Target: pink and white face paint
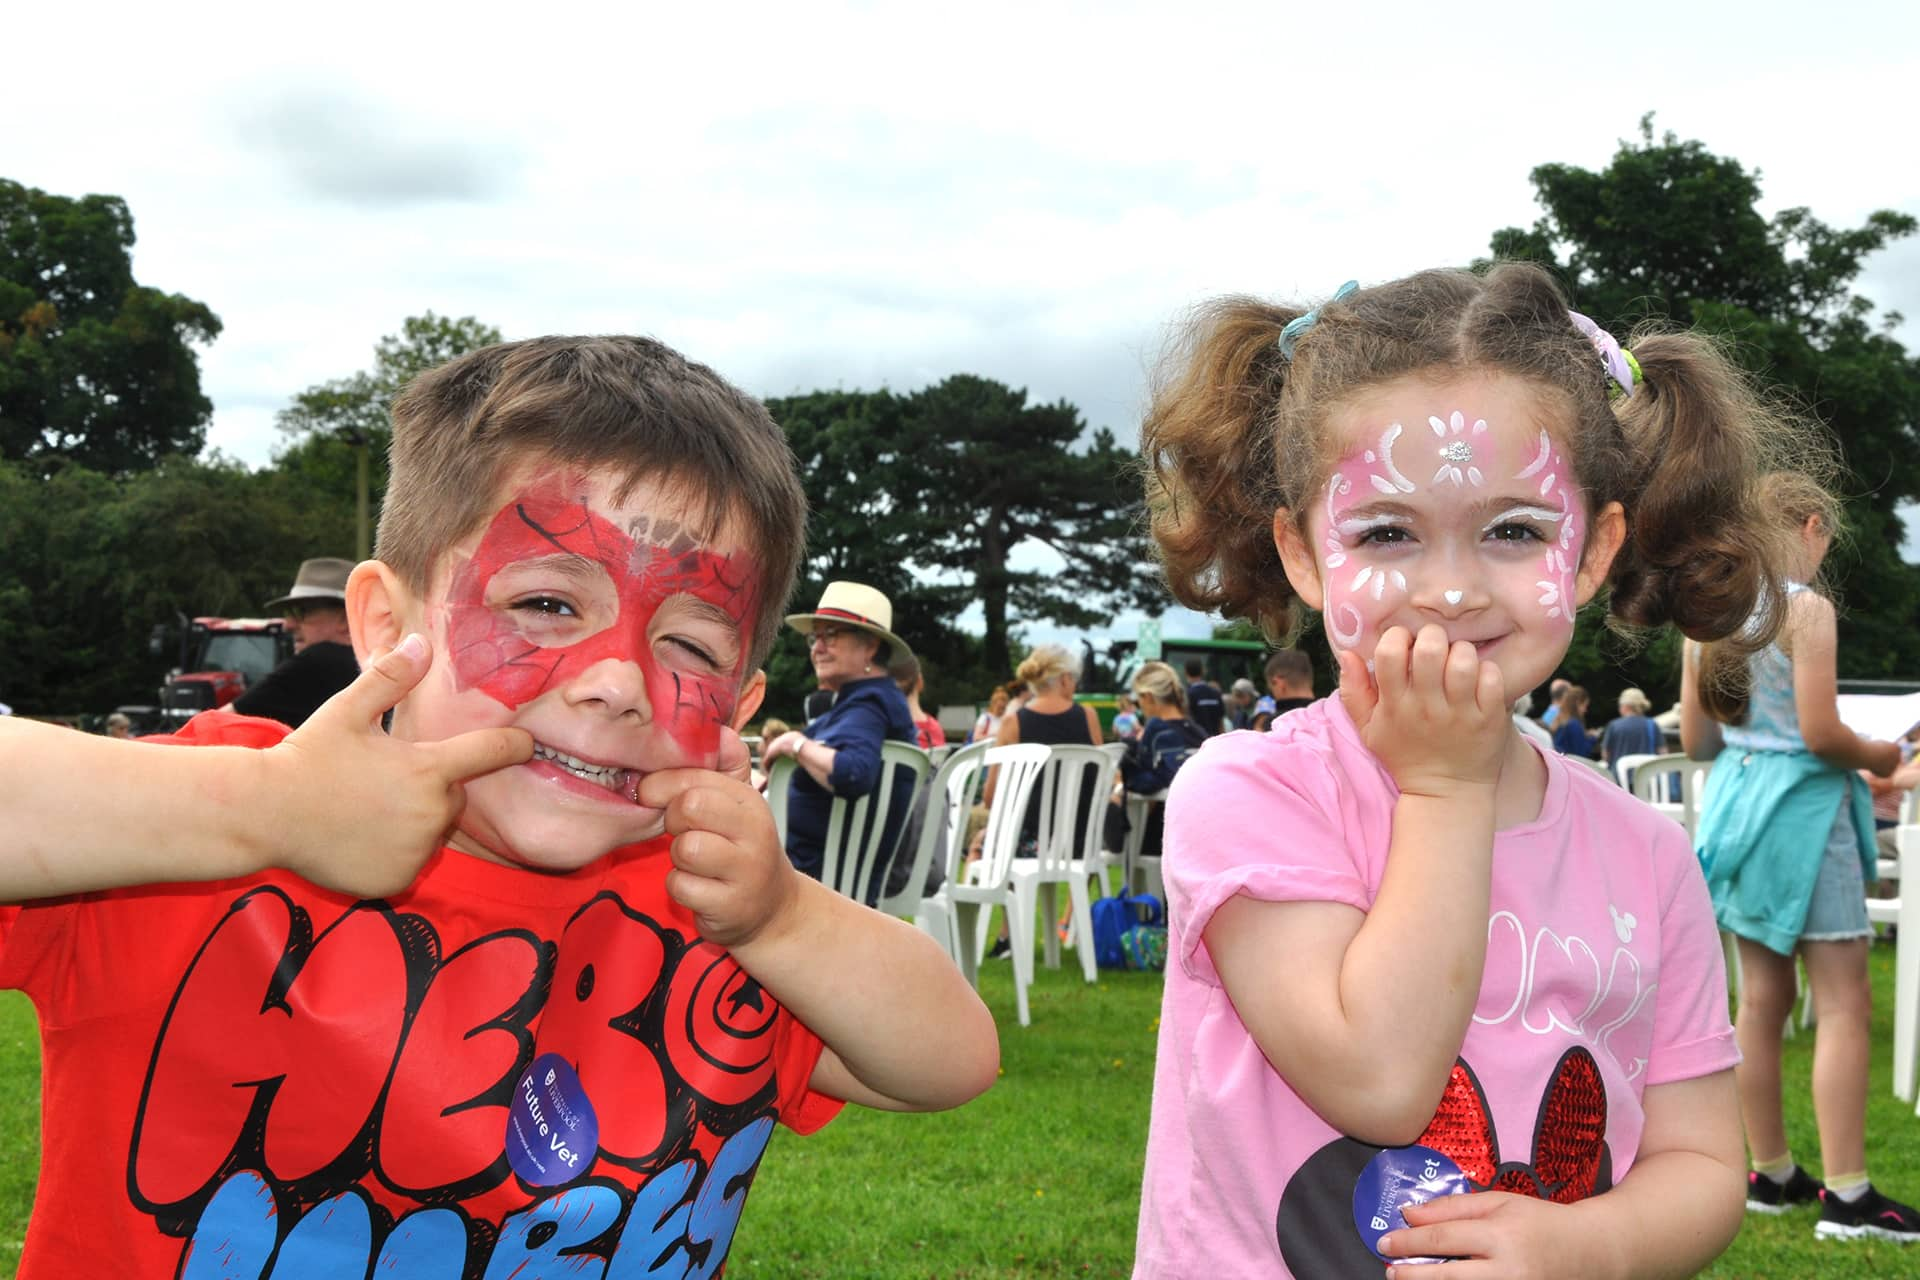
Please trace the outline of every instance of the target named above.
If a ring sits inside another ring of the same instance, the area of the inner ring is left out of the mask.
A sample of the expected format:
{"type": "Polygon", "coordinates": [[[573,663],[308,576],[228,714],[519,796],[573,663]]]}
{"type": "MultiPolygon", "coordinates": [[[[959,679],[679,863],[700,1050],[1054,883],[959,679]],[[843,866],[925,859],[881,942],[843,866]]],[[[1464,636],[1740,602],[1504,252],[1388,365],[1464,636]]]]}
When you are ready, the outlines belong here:
{"type": "Polygon", "coordinates": [[[1451,641],[1468,640],[1501,665],[1510,688],[1524,687],[1543,663],[1542,679],[1558,662],[1571,635],[1576,605],[1576,573],[1585,544],[1587,514],[1578,482],[1531,389],[1514,379],[1466,379],[1438,387],[1414,380],[1397,381],[1338,415],[1333,425],[1347,445],[1308,513],[1308,532],[1320,569],[1326,630],[1334,647],[1354,649],[1369,661],[1381,635],[1392,626],[1443,625],[1451,641]]]}

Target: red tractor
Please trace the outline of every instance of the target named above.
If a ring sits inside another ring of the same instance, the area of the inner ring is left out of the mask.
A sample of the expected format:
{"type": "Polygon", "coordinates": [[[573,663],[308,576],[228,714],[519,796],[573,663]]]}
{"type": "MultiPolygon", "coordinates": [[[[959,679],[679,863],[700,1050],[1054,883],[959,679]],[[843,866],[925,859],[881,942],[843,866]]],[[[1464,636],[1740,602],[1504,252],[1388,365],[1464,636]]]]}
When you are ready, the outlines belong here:
{"type": "Polygon", "coordinates": [[[165,655],[174,632],[178,632],[177,664],[168,674],[160,690],[158,707],[122,707],[118,709],[134,720],[136,732],[170,732],[198,712],[227,705],[293,654],[293,642],[281,619],[202,617],[188,619],[182,616],[177,624],[155,626],[150,646],[155,655],[165,655]]]}

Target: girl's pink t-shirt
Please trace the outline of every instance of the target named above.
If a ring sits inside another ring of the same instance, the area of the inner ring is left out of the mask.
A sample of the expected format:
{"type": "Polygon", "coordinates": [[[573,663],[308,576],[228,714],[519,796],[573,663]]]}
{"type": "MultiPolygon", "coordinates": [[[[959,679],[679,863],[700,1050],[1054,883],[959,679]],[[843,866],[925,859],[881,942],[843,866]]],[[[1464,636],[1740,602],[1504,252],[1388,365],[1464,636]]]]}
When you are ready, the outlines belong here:
{"type": "MultiPolygon", "coordinates": [[[[1284,716],[1267,734],[1235,733],[1210,740],[1177,776],[1167,806],[1164,865],[1170,934],[1135,1269],[1136,1277],[1379,1277],[1383,1264],[1367,1250],[1352,1207],[1356,1179],[1379,1148],[1349,1140],[1328,1125],[1278,1076],[1238,1017],[1216,974],[1203,937],[1214,910],[1237,893],[1265,901],[1327,900],[1369,910],[1385,870],[1397,790],[1335,696],[1284,716]]],[[[1487,953],[1479,1000],[1449,1086],[1422,1142],[1454,1159],[1473,1185],[1570,1202],[1614,1186],[1632,1166],[1644,1121],[1645,1088],[1717,1072],[1736,1064],[1721,950],[1705,884],[1684,830],[1591,769],[1543,751],[1549,781],[1537,820],[1496,834],[1487,953]]]]}

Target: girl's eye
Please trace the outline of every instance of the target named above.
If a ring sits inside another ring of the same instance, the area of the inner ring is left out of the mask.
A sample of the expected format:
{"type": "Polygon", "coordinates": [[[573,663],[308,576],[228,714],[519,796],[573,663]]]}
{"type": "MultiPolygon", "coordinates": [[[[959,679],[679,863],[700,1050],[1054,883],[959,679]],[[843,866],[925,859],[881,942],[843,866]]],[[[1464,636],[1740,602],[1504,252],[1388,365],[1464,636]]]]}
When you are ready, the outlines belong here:
{"type": "Polygon", "coordinates": [[[573,605],[562,598],[545,595],[535,595],[518,599],[509,607],[515,611],[519,611],[554,617],[575,617],[579,616],[573,605]]]}
{"type": "Polygon", "coordinates": [[[1395,545],[1411,540],[1411,532],[1405,528],[1398,526],[1381,526],[1366,530],[1359,539],[1360,545],[1395,545]]]}
{"type": "Polygon", "coordinates": [[[1495,526],[1489,531],[1488,536],[1491,540],[1503,542],[1546,542],[1546,535],[1534,525],[1517,522],[1506,522],[1495,526]]]}

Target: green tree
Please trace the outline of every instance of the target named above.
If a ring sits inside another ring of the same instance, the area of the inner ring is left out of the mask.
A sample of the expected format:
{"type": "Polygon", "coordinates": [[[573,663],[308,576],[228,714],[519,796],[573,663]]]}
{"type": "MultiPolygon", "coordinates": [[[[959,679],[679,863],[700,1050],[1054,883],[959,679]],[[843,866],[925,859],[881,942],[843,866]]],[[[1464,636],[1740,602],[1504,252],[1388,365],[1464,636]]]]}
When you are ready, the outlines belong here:
{"type": "MultiPolygon", "coordinates": [[[[895,604],[896,629],[923,658],[932,701],[972,698],[1011,671],[1017,620],[1049,620],[1073,627],[1107,622],[1120,607],[1165,600],[1139,525],[1140,490],[1130,457],[1104,428],[1087,437],[1085,422],[1071,404],[1029,405],[1026,393],[983,378],[959,374],[915,393],[825,391],[767,402],[794,446],[811,510],[808,550],[796,601],[811,602],[825,582],[841,577],[863,581],[886,591],[895,604]],[[1015,551],[1047,547],[1066,564],[1060,571],[1014,569],[1015,551]],[[977,600],[985,617],[985,635],[970,637],[955,626],[958,616],[977,600]]],[[[768,666],[777,710],[812,684],[803,649],[785,640],[768,666]]]]}
{"type": "Polygon", "coordinates": [[[152,703],[170,655],[149,652],[151,629],[180,615],[256,616],[265,601],[284,592],[299,562],[325,543],[324,523],[341,517],[311,496],[291,490],[271,472],[254,472],[223,458],[199,461],[175,457],[148,471],[113,477],[73,465],[59,465],[44,475],[24,464],[0,463],[0,699],[31,715],[100,712],[124,702],[152,703]]]}
{"type": "MultiPolygon", "coordinates": [[[[1920,572],[1898,556],[1904,532],[1895,507],[1920,497],[1920,365],[1891,334],[1899,315],[1877,315],[1874,304],[1854,291],[1867,256],[1917,229],[1913,216],[1882,209],[1851,230],[1831,227],[1803,207],[1762,215],[1760,174],[1669,132],[1656,140],[1650,116],[1642,119],[1638,141],[1622,141],[1607,169],[1595,172],[1563,164],[1541,165],[1530,175],[1544,213],[1530,228],[1506,228],[1492,235],[1493,256],[1541,261],[1561,273],[1581,308],[1622,338],[1645,319],[1699,327],[1727,338],[1736,357],[1767,380],[1790,390],[1809,413],[1827,425],[1841,460],[1850,538],[1828,564],[1847,608],[1841,620],[1840,673],[1853,676],[1920,675],[1920,572]]],[[[1670,637],[1641,649],[1601,631],[1596,616],[1584,616],[1566,667],[1573,676],[1596,686],[1596,709],[1628,681],[1639,683],[1660,703],[1677,692],[1677,642],[1670,637]]]]}
{"type": "Polygon", "coordinates": [[[104,195],[68,198],[0,179],[0,459],[27,461],[44,470],[64,460],[112,475],[151,467],[170,454],[197,454],[213,407],[201,390],[194,344],[210,343],[221,331],[220,321],[204,303],[136,283],[129,254],[135,241],[133,217],[122,198],[104,195]]]}
{"type": "MultiPolygon", "coordinates": [[[[364,558],[369,552],[368,531],[377,520],[379,503],[387,485],[387,448],[391,435],[388,413],[392,400],[416,374],[501,340],[500,331],[472,317],[444,318],[430,311],[404,319],[400,333],[385,335],[376,344],[371,368],[306,388],[277,417],[277,426],[292,439],[275,457],[275,470],[342,505],[341,510],[359,512],[348,528],[357,556],[364,558]]],[[[347,542],[336,544],[344,555],[347,542]]]]}

